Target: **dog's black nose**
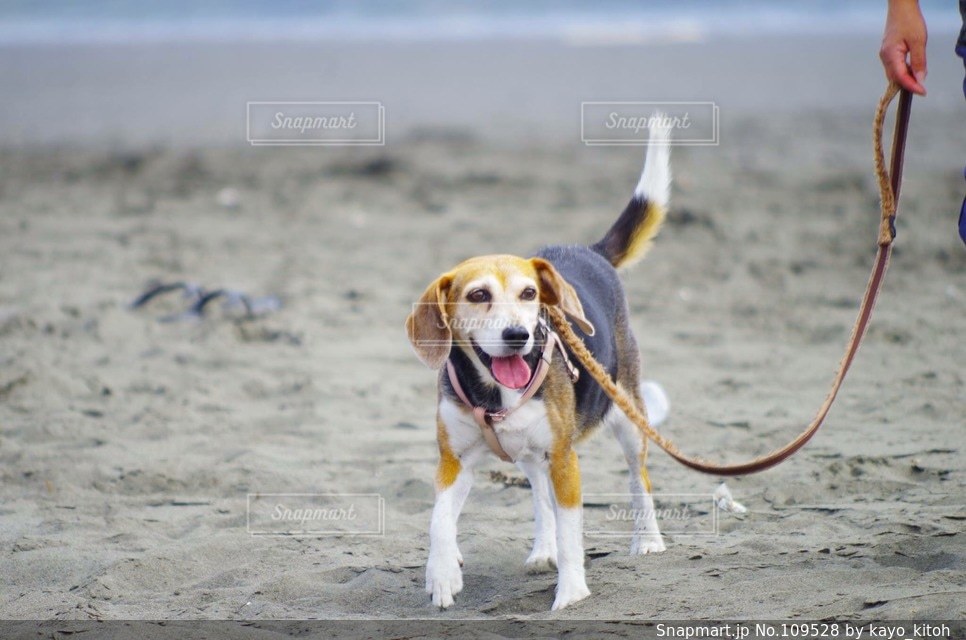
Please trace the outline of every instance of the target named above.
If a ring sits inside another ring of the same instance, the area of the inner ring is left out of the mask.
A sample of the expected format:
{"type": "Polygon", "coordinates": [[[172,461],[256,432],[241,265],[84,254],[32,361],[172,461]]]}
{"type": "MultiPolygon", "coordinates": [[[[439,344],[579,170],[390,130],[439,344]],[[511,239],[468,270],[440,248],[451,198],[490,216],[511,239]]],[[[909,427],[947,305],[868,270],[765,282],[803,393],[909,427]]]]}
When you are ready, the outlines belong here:
{"type": "Polygon", "coordinates": [[[526,344],[530,336],[529,332],[525,327],[519,326],[511,326],[504,329],[502,333],[502,337],[505,343],[512,348],[523,348],[526,344]]]}

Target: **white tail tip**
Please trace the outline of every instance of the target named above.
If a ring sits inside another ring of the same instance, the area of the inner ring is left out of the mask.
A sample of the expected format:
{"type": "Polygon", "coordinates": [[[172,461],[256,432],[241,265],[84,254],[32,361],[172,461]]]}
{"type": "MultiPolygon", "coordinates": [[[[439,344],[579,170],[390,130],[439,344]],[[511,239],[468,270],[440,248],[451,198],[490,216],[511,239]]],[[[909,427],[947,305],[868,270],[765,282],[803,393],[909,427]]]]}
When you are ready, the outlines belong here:
{"type": "Polygon", "coordinates": [[[658,426],[665,422],[669,415],[670,403],[667,395],[662,386],[656,382],[652,381],[643,381],[640,385],[640,392],[646,408],[648,419],[652,426],[658,426]]]}
{"type": "Polygon", "coordinates": [[[645,198],[650,202],[666,208],[669,204],[671,183],[670,152],[672,125],[671,120],[663,112],[655,112],[649,119],[649,139],[645,156],[645,162],[639,182],[635,190],[635,196],[645,198]]]}

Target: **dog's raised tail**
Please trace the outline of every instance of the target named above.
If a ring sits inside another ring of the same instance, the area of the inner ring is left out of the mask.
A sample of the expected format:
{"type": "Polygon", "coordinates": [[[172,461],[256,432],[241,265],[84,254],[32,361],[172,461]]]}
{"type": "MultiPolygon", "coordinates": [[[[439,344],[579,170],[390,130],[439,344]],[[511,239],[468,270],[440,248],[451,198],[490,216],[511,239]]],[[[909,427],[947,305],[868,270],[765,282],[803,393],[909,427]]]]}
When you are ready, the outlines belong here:
{"type": "Polygon", "coordinates": [[[591,247],[605,258],[616,268],[627,267],[637,262],[647,253],[665,218],[669,203],[671,181],[670,158],[671,128],[664,113],[656,113],[649,118],[650,132],[644,167],[638,184],[630,201],[618,219],[601,240],[591,247]]]}

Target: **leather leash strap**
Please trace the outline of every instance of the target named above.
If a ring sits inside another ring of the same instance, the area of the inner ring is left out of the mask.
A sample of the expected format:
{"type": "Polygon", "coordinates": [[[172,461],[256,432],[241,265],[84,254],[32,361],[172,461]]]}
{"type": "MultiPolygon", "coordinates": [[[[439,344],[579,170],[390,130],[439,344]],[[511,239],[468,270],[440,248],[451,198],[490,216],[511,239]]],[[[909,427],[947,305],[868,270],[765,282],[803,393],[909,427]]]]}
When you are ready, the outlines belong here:
{"type": "Polygon", "coordinates": [[[825,420],[857,352],[866,331],[888,264],[895,232],[895,223],[912,95],[907,91],[902,89],[897,110],[890,171],[886,171],[881,139],[885,113],[900,88],[892,82],[878,103],[873,126],[874,160],[881,201],[881,215],[877,254],[853,330],[830,390],[814,419],[802,433],[784,447],[748,462],[726,465],[720,465],[682,454],[673,443],[665,438],[651,427],[644,411],[637,409],[624,390],[619,388],[572,330],[568,321],[561,311],[554,307],[547,307],[550,317],[566,344],[608,395],[643,432],[672,457],[683,465],[701,472],[715,475],[732,476],[756,473],[775,466],[791,456],[810,440],[825,420]]]}

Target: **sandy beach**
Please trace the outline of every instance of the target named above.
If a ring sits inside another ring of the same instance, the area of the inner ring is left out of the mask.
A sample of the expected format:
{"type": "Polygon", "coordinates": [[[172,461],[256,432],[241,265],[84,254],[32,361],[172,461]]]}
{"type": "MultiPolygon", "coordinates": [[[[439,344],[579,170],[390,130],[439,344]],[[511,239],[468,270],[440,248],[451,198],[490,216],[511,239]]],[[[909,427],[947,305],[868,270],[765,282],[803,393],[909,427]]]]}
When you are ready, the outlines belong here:
{"type": "MultiPolygon", "coordinates": [[[[445,613],[432,608],[423,588],[435,465],[435,374],[416,361],[402,323],[427,283],[459,260],[480,253],[527,253],[545,244],[595,242],[624,206],[640,171],[642,147],[587,147],[579,139],[579,105],[582,100],[714,100],[721,108],[721,145],[674,148],[672,212],[650,256],[623,276],[647,377],[662,382],[671,399],[671,420],[661,429],[688,452],[736,462],[785,443],[812,417],[833,377],[874,255],[878,203],[871,157],[871,117],[884,83],[874,40],[829,37],[820,47],[806,40],[621,46],[487,45],[347,47],[197,45],[178,49],[6,48],[0,76],[9,96],[0,109],[0,619],[389,619],[400,618],[556,620],[738,619],[962,619],[966,613],[963,450],[966,421],[966,251],[955,233],[966,155],[961,65],[942,36],[931,40],[930,97],[914,102],[895,256],[871,330],[826,426],[800,454],[772,471],[727,482],[747,514],[720,513],[715,536],[668,535],[666,553],[630,558],[625,538],[586,536],[588,600],[551,615],[555,576],[525,573],[532,529],[531,501],[520,471],[495,459],[480,472],[459,525],[466,588],[445,613]],[[390,142],[385,147],[251,147],[244,140],[244,103],[265,100],[377,99],[386,103],[390,142]],[[252,536],[247,506],[250,494],[376,493],[385,504],[381,536],[252,536]],[[157,318],[183,307],[175,293],[133,311],[127,305],[155,278],[280,297],[282,309],[252,320],[214,304],[202,320],[161,322],[157,318]]],[[[601,433],[579,449],[586,494],[626,492],[626,468],[610,433],[601,433]]],[[[691,473],[654,449],[649,463],[657,494],[712,494],[719,480],[691,473]]],[[[587,522],[600,519],[603,504],[587,499],[587,522]]]]}

